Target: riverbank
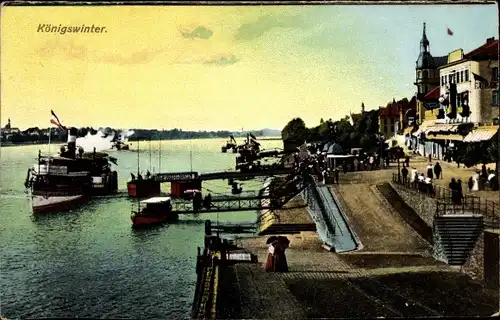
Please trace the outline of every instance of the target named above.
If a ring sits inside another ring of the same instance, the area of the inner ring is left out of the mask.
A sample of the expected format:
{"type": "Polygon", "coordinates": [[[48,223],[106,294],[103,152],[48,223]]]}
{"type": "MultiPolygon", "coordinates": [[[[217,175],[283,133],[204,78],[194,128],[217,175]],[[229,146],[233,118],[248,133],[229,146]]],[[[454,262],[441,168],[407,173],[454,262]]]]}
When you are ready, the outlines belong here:
{"type": "MultiPolygon", "coordinates": [[[[396,317],[489,316],[498,311],[498,292],[486,288],[458,270],[432,258],[431,253],[431,244],[419,236],[375,190],[369,179],[359,178],[357,173],[349,174],[353,179],[331,187],[339,200],[350,225],[362,246],[356,251],[345,253],[335,253],[325,250],[317,232],[309,232],[307,238],[302,234],[283,234],[291,241],[286,253],[289,269],[288,273],[272,273],[264,271],[264,264],[268,256],[266,241],[269,236],[256,236],[248,238],[237,238],[234,243],[245,251],[257,255],[258,263],[232,263],[221,268],[218,285],[216,310],[218,318],[262,318],[277,319],[376,317],[396,317]]],[[[378,174],[392,174],[390,170],[379,170],[378,174]]]]}

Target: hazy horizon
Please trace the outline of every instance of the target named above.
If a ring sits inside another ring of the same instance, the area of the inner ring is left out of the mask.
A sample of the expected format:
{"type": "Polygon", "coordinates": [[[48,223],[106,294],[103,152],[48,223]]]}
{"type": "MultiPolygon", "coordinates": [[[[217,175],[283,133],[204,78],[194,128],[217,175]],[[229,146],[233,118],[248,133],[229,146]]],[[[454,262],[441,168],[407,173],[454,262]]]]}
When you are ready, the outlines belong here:
{"type": "Polygon", "coordinates": [[[308,127],[318,125],[320,118],[337,120],[351,112],[359,112],[362,101],[368,110],[384,106],[394,99],[411,98],[415,93],[415,62],[418,56],[423,23],[426,22],[432,56],[443,56],[460,47],[467,52],[483,44],[490,37],[498,38],[498,14],[496,5],[330,5],[278,6],[137,6],[1,7],[1,95],[0,114],[2,127],[9,117],[15,127],[48,127],[52,108],[66,126],[84,127],[89,122],[101,127],[173,129],[177,128],[187,131],[239,131],[243,128],[281,130],[292,118],[301,117],[308,127]],[[98,26],[101,33],[57,33],[43,32],[48,24],[56,26],[98,26]],[[447,27],[453,31],[453,36],[447,35],[447,27]]]}

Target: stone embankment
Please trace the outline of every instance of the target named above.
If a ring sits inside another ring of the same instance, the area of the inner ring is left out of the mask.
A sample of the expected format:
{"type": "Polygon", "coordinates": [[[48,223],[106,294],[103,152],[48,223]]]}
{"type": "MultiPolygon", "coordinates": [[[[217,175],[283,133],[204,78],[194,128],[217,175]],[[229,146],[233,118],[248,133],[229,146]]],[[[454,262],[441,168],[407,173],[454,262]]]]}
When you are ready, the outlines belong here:
{"type": "MultiPolygon", "coordinates": [[[[411,219],[411,215],[401,216],[398,209],[389,203],[384,196],[384,189],[379,190],[376,185],[391,179],[380,180],[377,175],[392,176],[390,169],[377,172],[355,173],[344,175],[340,184],[331,187],[342,208],[349,224],[361,244],[358,250],[347,253],[335,253],[324,250],[318,235],[309,233],[307,238],[300,234],[285,234],[291,242],[287,252],[289,273],[266,273],[263,266],[268,256],[266,241],[267,235],[236,240],[237,245],[257,255],[259,264],[236,264],[229,267],[222,277],[218,301],[228,301],[217,306],[219,318],[288,318],[292,319],[305,318],[398,317],[489,316],[498,311],[498,292],[484,287],[481,283],[433,258],[428,231],[416,231],[412,226],[425,224],[424,220],[411,219]]],[[[301,208],[302,214],[307,214],[307,208],[301,208]]]]}

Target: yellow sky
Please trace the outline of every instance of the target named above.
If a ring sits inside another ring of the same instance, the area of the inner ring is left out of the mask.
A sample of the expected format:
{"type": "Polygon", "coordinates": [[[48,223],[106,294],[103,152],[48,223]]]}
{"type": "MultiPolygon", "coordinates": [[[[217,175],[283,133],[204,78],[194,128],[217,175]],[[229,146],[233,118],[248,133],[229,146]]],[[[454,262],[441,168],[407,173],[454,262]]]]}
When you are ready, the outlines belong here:
{"type": "MultiPolygon", "coordinates": [[[[384,70],[385,66],[375,67],[363,62],[361,53],[348,54],[353,34],[339,34],[335,52],[312,49],[305,44],[315,32],[325,32],[325,26],[337,23],[342,29],[342,18],[348,23],[363,22],[367,17],[338,9],[326,17],[335,21],[321,21],[324,7],[280,7],[276,6],[246,7],[130,6],[98,7],[3,7],[1,14],[1,121],[3,126],[10,117],[14,126],[25,128],[33,126],[48,127],[52,108],[66,126],[108,126],[126,128],[181,128],[189,130],[282,128],[292,117],[302,117],[309,126],[317,124],[320,118],[338,118],[352,110],[358,111],[361,101],[372,107],[391,101],[394,94],[404,95],[415,90],[409,81],[410,90],[393,90],[386,86],[373,86],[373,79],[378,79],[380,74],[370,75],[370,69],[384,70]],[[43,24],[79,26],[83,24],[104,27],[106,32],[65,34],[36,31],[43,24]]],[[[381,52],[391,62],[395,57],[381,52]]]]}

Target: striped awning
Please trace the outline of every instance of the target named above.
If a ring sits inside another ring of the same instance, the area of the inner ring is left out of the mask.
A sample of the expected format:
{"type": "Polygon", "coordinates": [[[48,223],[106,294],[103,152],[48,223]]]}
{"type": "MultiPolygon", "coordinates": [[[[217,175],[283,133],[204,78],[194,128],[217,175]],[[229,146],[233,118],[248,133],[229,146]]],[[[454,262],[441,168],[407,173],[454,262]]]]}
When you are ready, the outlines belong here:
{"type": "Polygon", "coordinates": [[[463,141],[464,139],[464,137],[460,135],[454,134],[446,135],[439,134],[435,135],[428,135],[426,138],[430,140],[446,140],[459,141],[463,141]]]}
{"type": "Polygon", "coordinates": [[[498,129],[498,128],[494,127],[492,128],[479,128],[473,131],[466,136],[463,141],[466,142],[474,142],[487,141],[491,139],[497,133],[498,129]]]}
{"type": "Polygon", "coordinates": [[[456,132],[458,129],[458,124],[437,124],[433,126],[426,129],[425,128],[425,133],[427,134],[433,132],[456,132]]]}

